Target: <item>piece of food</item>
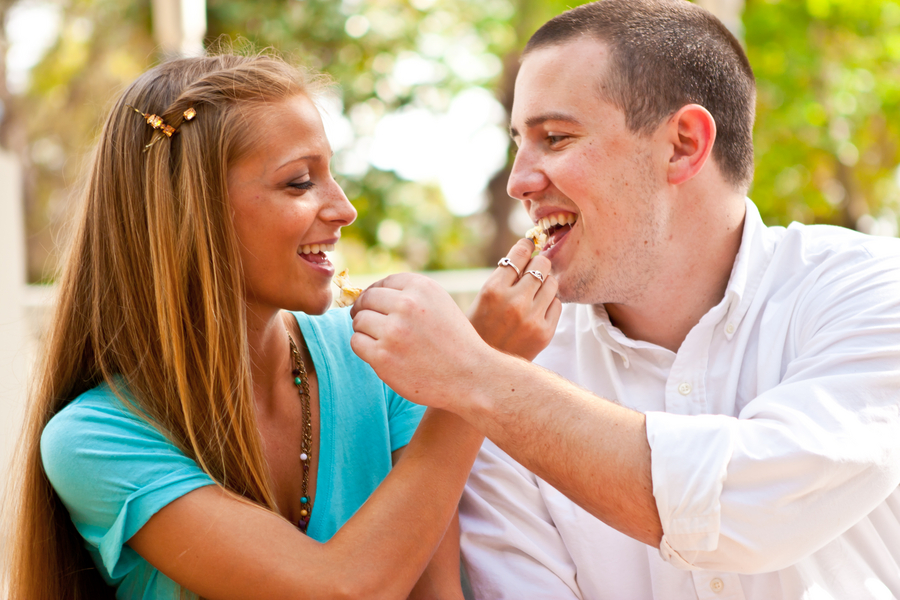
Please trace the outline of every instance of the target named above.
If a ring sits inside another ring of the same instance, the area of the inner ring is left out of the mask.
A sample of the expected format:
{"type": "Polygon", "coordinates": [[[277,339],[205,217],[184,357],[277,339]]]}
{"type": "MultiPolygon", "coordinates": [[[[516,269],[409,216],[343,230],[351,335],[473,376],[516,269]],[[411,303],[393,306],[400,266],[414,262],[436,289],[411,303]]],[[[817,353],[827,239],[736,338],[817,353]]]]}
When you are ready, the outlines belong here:
{"type": "Polygon", "coordinates": [[[350,284],[349,273],[346,268],[333,278],[334,283],[341,291],[341,295],[334,301],[338,307],[345,307],[353,304],[362,292],[361,288],[355,287],[350,284]]]}
{"type": "Polygon", "coordinates": [[[532,240],[536,247],[536,248],[541,249],[546,244],[548,237],[544,229],[540,224],[538,224],[526,232],[525,237],[532,240]]]}

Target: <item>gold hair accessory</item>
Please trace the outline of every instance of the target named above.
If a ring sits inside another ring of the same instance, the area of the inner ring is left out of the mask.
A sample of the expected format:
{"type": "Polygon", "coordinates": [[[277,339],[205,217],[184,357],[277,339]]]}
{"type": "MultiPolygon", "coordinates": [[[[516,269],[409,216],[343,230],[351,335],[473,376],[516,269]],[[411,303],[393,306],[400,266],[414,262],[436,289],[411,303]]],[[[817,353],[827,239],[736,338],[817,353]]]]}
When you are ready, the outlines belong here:
{"type": "MultiPolygon", "coordinates": [[[[126,105],[142,116],[151,127],[155,130],[160,130],[166,137],[171,138],[173,134],[177,132],[177,128],[173,127],[166,123],[159,115],[145,113],[133,106],[126,104],[126,105]]],[[[183,112],[183,117],[185,121],[190,121],[197,115],[196,111],[192,106],[183,112]]],[[[147,151],[154,143],[160,139],[160,136],[156,136],[153,140],[144,147],[144,151],[147,151]]]]}

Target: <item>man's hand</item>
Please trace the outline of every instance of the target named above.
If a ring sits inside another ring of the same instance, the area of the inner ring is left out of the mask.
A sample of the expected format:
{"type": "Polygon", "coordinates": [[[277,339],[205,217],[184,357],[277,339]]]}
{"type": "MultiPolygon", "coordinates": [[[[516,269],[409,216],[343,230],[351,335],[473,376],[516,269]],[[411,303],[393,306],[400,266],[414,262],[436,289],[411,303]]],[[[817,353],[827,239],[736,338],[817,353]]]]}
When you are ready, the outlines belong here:
{"type": "Polygon", "coordinates": [[[507,255],[510,263],[515,266],[518,272],[510,266],[499,266],[481,289],[469,311],[469,318],[472,324],[486,342],[497,349],[531,360],[548,345],[555,331],[561,312],[561,304],[556,295],[558,284],[550,274],[550,260],[542,256],[531,257],[535,245],[529,240],[523,239],[516,243],[507,255]],[[536,271],[544,276],[543,282],[528,271],[536,271]]]}
{"type": "Polygon", "coordinates": [[[377,282],[364,291],[351,310],[354,332],[350,345],[358,356],[371,365],[380,378],[399,394],[413,402],[439,408],[447,408],[453,404],[453,395],[447,392],[471,385],[478,379],[473,376],[483,362],[479,357],[492,352],[480,337],[450,296],[434,281],[422,275],[403,273],[390,276],[377,282]]]}

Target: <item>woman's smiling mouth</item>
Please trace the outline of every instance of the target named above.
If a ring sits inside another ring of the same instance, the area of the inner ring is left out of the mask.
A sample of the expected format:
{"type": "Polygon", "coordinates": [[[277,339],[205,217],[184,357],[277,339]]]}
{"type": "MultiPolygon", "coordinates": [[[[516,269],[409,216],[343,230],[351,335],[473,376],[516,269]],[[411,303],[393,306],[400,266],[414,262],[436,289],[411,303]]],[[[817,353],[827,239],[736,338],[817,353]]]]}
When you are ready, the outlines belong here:
{"type": "Polygon", "coordinates": [[[300,257],[308,262],[321,265],[330,264],[330,262],[325,253],[335,250],[335,244],[312,244],[310,245],[304,245],[300,247],[298,254],[300,257]]]}

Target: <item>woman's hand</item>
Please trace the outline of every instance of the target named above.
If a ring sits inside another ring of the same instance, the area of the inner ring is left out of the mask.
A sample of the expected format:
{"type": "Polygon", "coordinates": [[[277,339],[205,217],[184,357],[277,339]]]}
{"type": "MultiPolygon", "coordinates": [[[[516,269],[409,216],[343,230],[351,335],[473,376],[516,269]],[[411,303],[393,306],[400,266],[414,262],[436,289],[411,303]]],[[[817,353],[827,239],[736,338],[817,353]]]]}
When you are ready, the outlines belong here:
{"type": "Polygon", "coordinates": [[[561,312],[561,302],[556,298],[557,282],[549,273],[551,265],[549,260],[542,256],[531,257],[535,245],[529,240],[523,239],[516,243],[507,255],[508,264],[500,264],[481,289],[469,311],[469,319],[481,337],[490,345],[500,350],[531,360],[548,345],[555,331],[561,312]],[[533,273],[543,275],[543,280],[533,273]]]}

